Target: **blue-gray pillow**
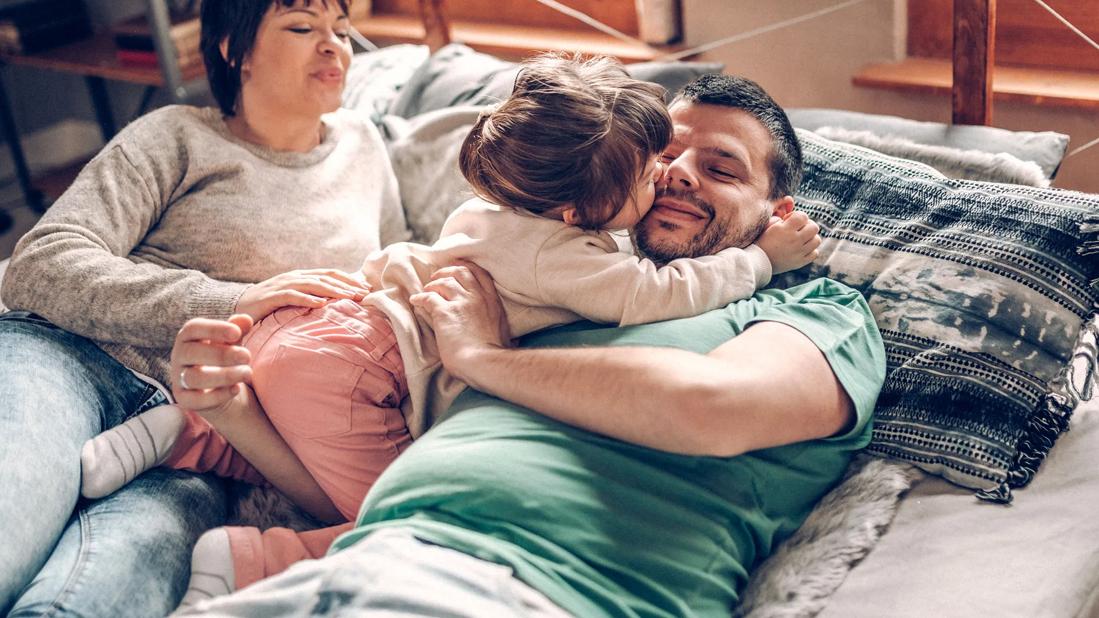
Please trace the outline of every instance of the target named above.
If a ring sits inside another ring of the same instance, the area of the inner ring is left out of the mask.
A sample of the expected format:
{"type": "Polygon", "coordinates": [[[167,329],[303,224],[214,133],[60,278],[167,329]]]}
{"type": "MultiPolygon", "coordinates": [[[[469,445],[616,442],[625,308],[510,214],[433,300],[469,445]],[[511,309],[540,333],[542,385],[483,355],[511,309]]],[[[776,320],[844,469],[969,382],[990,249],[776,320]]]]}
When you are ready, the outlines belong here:
{"type": "Polygon", "coordinates": [[[797,204],[822,226],[821,257],[808,268],[778,277],[773,285],[789,285],[826,275],[858,289],[866,296],[887,344],[888,376],[878,403],[870,453],[908,461],[958,484],[977,489],[979,498],[1010,502],[1012,489],[1026,485],[1067,423],[1080,397],[1062,383],[1085,325],[1094,317],[1098,298],[1094,284],[1099,274],[1099,195],[947,178],[925,165],[825,139],[809,131],[798,130],[806,161],[806,175],[796,197],[797,204]]]}
{"type": "MultiPolygon", "coordinates": [[[[427,112],[458,105],[481,105],[499,102],[510,95],[518,69],[518,65],[455,43],[441,48],[420,66],[389,109],[389,113],[408,118],[427,112]]],[[[659,84],[671,95],[702,74],[720,72],[724,65],[717,63],[685,62],[646,62],[626,65],[627,71],[635,78],[659,84]]]]}
{"type": "Polygon", "coordinates": [[[427,46],[422,45],[405,44],[385,47],[376,51],[359,53],[353,56],[348,72],[342,99],[342,107],[363,112],[371,116],[377,124],[387,113],[393,102],[412,77],[418,67],[428,59],[429,53],[427,46]]]}
{"type": "Polygon", "coordinates": [[[1038,165],[1047,179],[1053,179],[1064,157],[1069,141],[1069,135],[1048,131],[1036,132],[1008,130],[994,127],[948,124],[913,120],[894,116],[831,109],[804,108],[786,110],[794,127],[816,131],[824,127],[870,132],[884,138],[895,137],[930,146],[940,146],[963,150],[975,150],[990,153],[1005,153],[1024,161],[1029,161],[1038,165]]]}

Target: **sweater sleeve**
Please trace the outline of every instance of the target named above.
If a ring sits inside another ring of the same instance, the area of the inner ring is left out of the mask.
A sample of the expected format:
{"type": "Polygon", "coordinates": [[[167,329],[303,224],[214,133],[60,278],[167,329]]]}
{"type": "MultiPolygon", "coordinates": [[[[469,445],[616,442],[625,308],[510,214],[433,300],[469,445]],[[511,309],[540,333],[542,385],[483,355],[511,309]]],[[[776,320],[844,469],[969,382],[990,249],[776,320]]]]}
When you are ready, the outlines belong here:
{"type": "Polygon", "coordinates": [[[768,283],[771,276],[771,265],[765,253],[754,244],[745,249],[729,248],[710,256],[675,260],[663,266],[631,254],[609,250],[612,241],[570,230],[564,230],[548,240],[537,255],[535,275],[539,293],[547,303],[564,308],[593,321],[630,325],[693,316],[751,296],[760,287],[768,283]]]}
{"type": "MultiPolygon", "coordinates": [[[[213,280],[199,271],[167,268],[155,264],[134,262],[127,257],[149,232],[167,208],[171,189],[179,184],[181,161],[160,170],[140,170],[130,159],[117,139],[85,167],[68,191],[46,212],[37,225],[18,242],[1,292],[9,308],[34,312],[67,330],[92,339],[148,347],[167,347],[184,321],[194,317],[226,317],[231,314],[246,284],[213,280]]],[[[168,149],[168,156],[178,154],[168,149]]]]}

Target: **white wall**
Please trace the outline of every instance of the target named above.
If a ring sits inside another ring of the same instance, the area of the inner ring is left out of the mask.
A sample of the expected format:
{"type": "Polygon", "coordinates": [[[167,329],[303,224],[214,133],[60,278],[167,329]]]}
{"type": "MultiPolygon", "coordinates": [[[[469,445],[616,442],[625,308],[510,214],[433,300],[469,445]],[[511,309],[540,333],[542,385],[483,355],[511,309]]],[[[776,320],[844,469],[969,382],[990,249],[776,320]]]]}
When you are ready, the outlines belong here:
{"type": "MultiPolygon", "coordinates": [[[[728,73],[741,74],[758,82],[785,107],[826,107],[900,116],[921,120],[950,122],[950,98],[853,87],[850,78],[865,64],[889,61],[904,53],[905,0],[866,0],[860,4],[821,17],[706,53],[701,59],[724,62],[728,73]]],[[[683,0],[684,43],[689,47],[841,4],[842,0],[683,0]]],[[[1055,131],[1071,135],[1070,150],[1099,137],[1099,112],[1008,103],[995,103],[992,124],[1011,130],[1055,131]]],[[[1099,145],[1064,161],[1054,186],[1099,193],[1099,145]]],[[[1075,36],[1066,29],[1064,36],[1075,36]]]]}

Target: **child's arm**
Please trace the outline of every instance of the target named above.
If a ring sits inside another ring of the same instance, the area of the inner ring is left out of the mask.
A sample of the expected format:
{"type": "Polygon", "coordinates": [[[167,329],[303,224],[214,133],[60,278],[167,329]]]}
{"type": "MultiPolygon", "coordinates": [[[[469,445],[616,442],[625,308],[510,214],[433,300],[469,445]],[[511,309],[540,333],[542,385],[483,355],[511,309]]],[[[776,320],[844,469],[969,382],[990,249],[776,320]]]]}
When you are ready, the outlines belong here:
{"type": "Polygon", "coordinates": [[[768,283],[771,276],[771,264],[766,254],[757,246],[725,249],[714,255],[691,259],[677,259],[661,267],[650,260],[614,250],[609,241],[567,230],[549,240],[538,254],[535,268],[536,294],[545,304],[564,308],[593,321],[629,325],[692,316],[750,296],[760,287],[768,283]]]}
{"type": "Polygon", "coordinates": [[[233,316],[230,320],[192,319],[185,324],[178,334],[172,352],[171,375],[178,376],[183,367],[202,367],[203,389],[183,389],[177,384],[173,386],[173,393],[180,406],[195,411],[205,418],[273,485],[303,509],[323,522],[332,523],[343,521],[343,517],[271,424],[251,389],[245,383],[250,381],[251,367],[236,361],[248,357],[247,350],[238,344],[251,327],[251,320],[246,316],[233,316]]]}

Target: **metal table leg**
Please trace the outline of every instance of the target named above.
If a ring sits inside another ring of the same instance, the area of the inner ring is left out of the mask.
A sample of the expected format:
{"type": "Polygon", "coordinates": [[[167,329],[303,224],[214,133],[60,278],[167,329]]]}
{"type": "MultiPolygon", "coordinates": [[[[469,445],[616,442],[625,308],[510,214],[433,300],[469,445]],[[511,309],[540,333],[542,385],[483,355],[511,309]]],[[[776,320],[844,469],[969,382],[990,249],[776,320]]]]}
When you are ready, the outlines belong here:
{"type": "Polygon", "coordinates": [[[98,122],[105,142],[113,138],[117,131],[104,78],[93,76],[84,76],[86,81],[98,122]]]}
{"type": "MultiPolygon", "coordinates": [[[[18,131],[14,119],[8,94],[2,76],[0,76],[0,128],[3,132],[3,137],[8,145],[13,162],[15,166],[16,175],[25,199],[29,207],[36,212],[45,212],[44,195],[33,186],[29,170],[27,166],[18,131]]],[[[0,222],[0,227],[4,226],[0,222]]]]}

